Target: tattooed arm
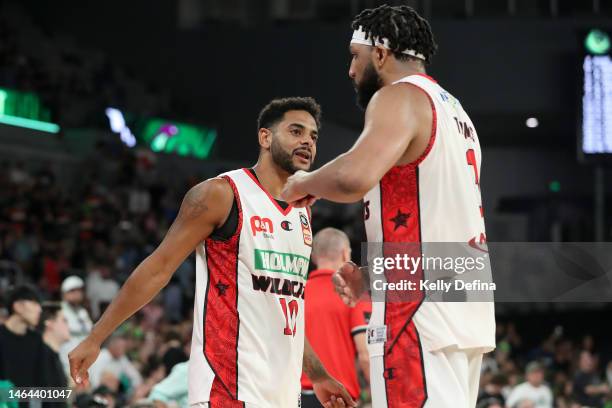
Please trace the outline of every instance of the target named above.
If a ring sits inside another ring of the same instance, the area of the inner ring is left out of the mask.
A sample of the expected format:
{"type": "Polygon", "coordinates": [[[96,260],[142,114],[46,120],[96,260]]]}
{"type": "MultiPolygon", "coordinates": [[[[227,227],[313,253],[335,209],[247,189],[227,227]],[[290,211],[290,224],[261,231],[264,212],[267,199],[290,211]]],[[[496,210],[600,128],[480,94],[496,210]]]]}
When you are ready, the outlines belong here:
{"type": "Polygon", "coordinates": [[[150,301],[166,285],[177,268],[199,243],[210,235],[215,228],[223,224],[229,215],[234,198],[232,189],[226,179],[216,178],[202,182],[191,189],[185,196],[178,215],[161,243],[155,251],[138,265],[115,298],[95,325],[89,336],[70,353],[69,357],[71,369],[71,375],[77,384],[88,381],[87,369],[95,361],[103,341],[122,323],[150,301]]]}
{"type": "Polygon", "coordinates": [[[303,358],[303,371],[309,378],[313,382],[326,377],[328,374],[326,370],[310,345],[308,340],[306,338],[305,340],[303,358]]]}
{"type": "Polygon", "coordinates": [[[305,339],[303,358],[303,371],[309,378],[313,385],[313,391],[320,402],[325,408],[348,407],[356,407],[355,402],[342,384],[329,375],[316,354],[310,345],[307,339],[305,339]]]}

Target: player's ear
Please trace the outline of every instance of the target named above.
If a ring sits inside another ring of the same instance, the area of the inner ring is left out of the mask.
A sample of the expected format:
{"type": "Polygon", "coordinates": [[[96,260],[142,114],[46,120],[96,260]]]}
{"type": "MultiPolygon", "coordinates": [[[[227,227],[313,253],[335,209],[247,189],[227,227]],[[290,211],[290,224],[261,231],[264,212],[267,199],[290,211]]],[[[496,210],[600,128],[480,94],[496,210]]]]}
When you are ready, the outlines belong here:
{"type": "Polygon", "coordinates": [[[351,260],[351,248],[349,247],[345,247],[343,251],[343,262],[347,262],[351,260]]]}
{"type": "Polygon", "coordinates": [[[391,50],[388,49],[381,46],[376,46],[373,51],[373,63],[376,68],[381,69],[385,63],[391,56],[393,54],[391,50]]]}
{"type": "Polygon", "coordinates": [[[388,50],[381,46],[376,46],[373,51],[373,55],[374,63],[377,68],[381,68],[384,64],[389,54],[389,50],[388,50]]]}
{"type": "Polygon", "coordinates": [[[271,144],[272,140],[272,133],[269,129],[265,128],[260,128],[258,134],[258,138],[260,146],[264,148],[269,148],[271,144]]]}

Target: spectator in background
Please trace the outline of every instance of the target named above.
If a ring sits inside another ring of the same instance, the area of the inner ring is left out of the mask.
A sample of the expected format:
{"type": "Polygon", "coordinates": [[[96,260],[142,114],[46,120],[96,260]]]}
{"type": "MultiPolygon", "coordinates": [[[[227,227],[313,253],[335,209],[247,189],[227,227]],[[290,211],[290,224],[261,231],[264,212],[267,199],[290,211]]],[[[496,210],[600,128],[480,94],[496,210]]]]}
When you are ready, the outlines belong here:
{"type": "Polygon", "coordinates": [[[504,408],[502,403],[496,398],[487,398],[482,400],[481,400],[477,403],[476,408],[504,408]]]}
{"type": "MultiPolygon", "coordinates": [[[[353,308],[347,307],[335,292],[332,280],[333,273],[351,258],[350,242],[346,234],[338,229],[326,228],[316,234],[313,241],[312,260],[318,269],[310,272],[305,291],[305,316],[306,336],[314,350],[331,375],[343,384],[354,399],[358,401],[360,392],[355,361],[356,356],[365,379],[369,382],[369,358],[366,343],[366,330],[372,306],[369,302],[360,302],[353,308]]],[[[321,407],[312,390],[312,382],[303,374],[302,379],[302,408],[321,407]]]]}
{"type": "Polygon", "coordinates": [[[544,383],[544,369],[540,363],[534,361],[529,363],[526,368],[526,382],[518,385],[511,391],[506,402],[507,408],[517,408],[525,404],[525,401],[530,401],[535,408],[553,408],[553,397],[551,389],[544,383]]]}
{"type": "Polygon", "coordinates": [[[107,262],[95,262],[92,269],[88,275],[86,281],[86,289],[87,297],[90,303],[91,312],[94,319],[98,319],[108,305],[117,294],[119,290],[119,285],[112,277],[111,269],[107,262]]]}
{"type": "Polygon", "coordinates": [[[67,374],[69,374],[69,370],[68,353],[86,337],[91,330],[93,324],[87,311],[84,306],[84,282],[79,276],[68,276],[61,284],[62,300],[62,310],[67,321],[70,333],[70,340],[63,345],[60,350],[60,358],[67,374]]]}
{"type": "Polygon", "coordinates": [[[39,325],[41,309],[38,293],[32,288],[28,286],[19,286],[9,293],[7,305],[10,314],[4,325],[0,326],[0,380],[8,380],[18,387],[31,387],[44,385],[43,371],[40,369],[43,358],[43,341],[39,333],[33,330],[39,325]]]}
{"type": "Polygon", "coordinates": [[[536,406],[531,400],[527,399],[525,399],[515,404],[514,408],[536,408],[536,406]]]}
{"type": "Polygon", "coordinates": [[[188,408],[188,362],[183,362],[174,366],[174,367],[168,376],[163,380],[154,386],[149,396],[149,400],[154,401],[156,408],[164,408],[169,406],[172,404],[181,408],[188,408]]]}
{"type": "Polygon", "coordinates": [[[60,302],[44,303],[42,313],[41,322],[44,346],[43,349],[43,358],[42,365],[44,368],[45,386],[50,387],[64,387],[68,386],[68,380],[62,364],[60,360],[59,351],[62,345],[70,340],[70,334],[67,322],[64,316],[60,302]]]}
{"type": "Polygon", "coordinates": [[[175,365],[184,362],[188,360],[188,356],[184,349],[184,343],[180,334],[174,331],[170,331],[166,336],[165,343],[162,347],[162,361],[164,365],[166,373],[170,373],[175,365]]]}
{"type": "Polygon", "coordinates": [[[160,358],[156,356],[151,356],[142,371],[144,380],[138,387],[136,387],[131,397],[131,401],[135,403],[145,398],[151,392],[152,388],[166,377],[166,369],[160,358]]]}
{"type": "Polygon", "coordinates": [[[142,377],[136,368],[126,356],[127,346],[127,340],[121,335],[113,335],[110,339],[106,348],[102,349],[96,361],[91,367],[89,371],[89,375],[91,386],[95,388],[101,384],[104,375],[112,374],[124,387],[129,392],[132,388],[137,387],[142,383],[142,377]]]}
{"type": "Polygon", "coordinates": [[[502,374],[496,374],[491,377],[489,382],[484,385],[483,390],[479,396],[478,401],[486,400],[490,401],[494,399],[502,406],[505,404],[505,399],[502,392],[504,388],[507,384],[507,378],[502,374]]]}
{"type": "Polygon", "coordinates": [[[579,363],[579,368],[577,373],[574,378],[573,387],[575,400],[582,405],[592,407],[600,407],[603,403],[603,397],[609,392],[610,388],[599,376],[596,372],[596,362],[594,356],[588,351],[584,350],[580,352],[579,363]]]}

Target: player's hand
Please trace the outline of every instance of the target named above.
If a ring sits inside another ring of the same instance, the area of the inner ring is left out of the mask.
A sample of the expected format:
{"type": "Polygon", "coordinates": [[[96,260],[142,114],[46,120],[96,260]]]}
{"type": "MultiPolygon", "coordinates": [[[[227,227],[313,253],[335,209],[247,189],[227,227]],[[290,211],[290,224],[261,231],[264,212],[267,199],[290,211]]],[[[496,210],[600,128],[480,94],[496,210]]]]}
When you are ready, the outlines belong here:
{"type": "Polygon", "coordinates": [[[96,360],[100,352],[100,344],[87,337],[74,349],[68,355],[70,366],[70,374],[74,382],[78,385],[82,385],[89,386],[89,380],[88,369],[96,360]]]}
{"type": "Polygon", "coordinates": [[[333,274],[332,279],[336,291],[340,296],[345,304],[354,307],[363,294],[365,289],[361,271],[355,263],[351,262],[347,262],[341,266],[340,269],[333,274]]]}
{"type": "Polygon", "coordinates": [[[298,171],[288,178],[288,179],[281,194],[281,199],[282,199],[294,207],[300,208],[313,205],[317,198],[308,194],[300,188],[300,185],[303,180],[308,174],[307,172],[300,170],[298,171]]]}
{"type": "Polygon", "coordinates": [[[343,385],[329,375],[317,381],[313,381],[313,390],[320,403],[326,408],[335,408],[356,407],[357,405],[343,385]]]}

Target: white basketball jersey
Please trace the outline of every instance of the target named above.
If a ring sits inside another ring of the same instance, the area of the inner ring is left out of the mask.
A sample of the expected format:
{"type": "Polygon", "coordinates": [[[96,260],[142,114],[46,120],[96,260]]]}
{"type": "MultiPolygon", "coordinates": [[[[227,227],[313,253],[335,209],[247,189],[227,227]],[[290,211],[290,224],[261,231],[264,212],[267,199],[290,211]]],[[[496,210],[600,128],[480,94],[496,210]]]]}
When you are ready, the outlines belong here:
{"type": "MultiPolygon", "coordinates": [[[[485,227],[480,192],[480,174],[481,152],[478,137],[473,124],[459,102],[432,79],[425,75],[412,75],[397,81],[413,84],[425,92],[430,99],[433,115],[432,135],[425,151],[415,162],[402,166],[394,166],[364,198],[365,210],[365,220],[368,242],[395,242],[418,243],[449,242],[477,245],[486,243],[485,227]]],[[[398,324],[402,326],[412,317],[418,337],[426,349],[431,351],[453,345],[462,348],[481,348],[489,350],[495,346],[495,327],[493,302],[433,302],[425,301],[404,312],[390,311],[394,306],[380,302],[374,303],[370,325],[375,326],[398,324]],[[398,315],[405,315],[399,324],[392,321],[391,314],[396,320],[398,315]]],[[[383,353],[383,343],[374,346],[374,354],[383,353]]]]}
{"type": "Polygon", "coordinates": [[[189,404],[208,402],[211,408],[242,407],[245,401],[248,406],[285,408],[298,406],[304,342],[304,289],[307,278],[312,239],[312,233],[308,210],[289,207],[283,210],[247,169],[240,169],[220,175],[232,185],[239,213],[238,232],[227,241],[207,239],[196,249],[196,292],[193,333],[189,370],[189,404]]]}

